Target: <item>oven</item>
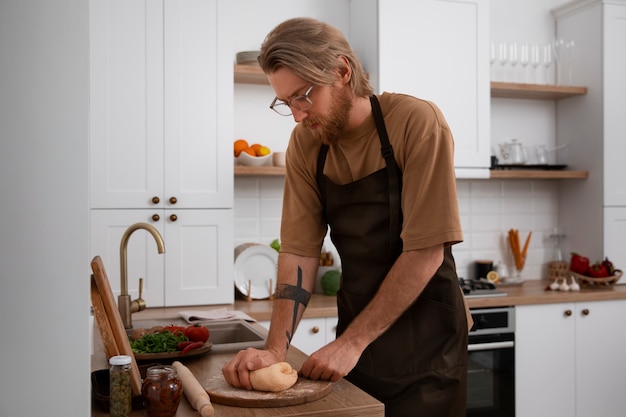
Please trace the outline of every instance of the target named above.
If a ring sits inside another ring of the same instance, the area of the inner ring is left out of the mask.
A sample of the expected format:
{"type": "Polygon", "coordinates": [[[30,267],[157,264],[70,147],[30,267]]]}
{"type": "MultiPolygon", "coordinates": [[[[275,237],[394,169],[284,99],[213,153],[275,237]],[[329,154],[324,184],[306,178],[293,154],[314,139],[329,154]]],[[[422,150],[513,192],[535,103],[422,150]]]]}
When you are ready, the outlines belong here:
{"type": "Polygon", "coordinates": [[[515,325],[515,312],[514,307],[500,307],[496,308],[470,309],[474,324],[469,334],[468,352],[467,417],[479,416],[484,417],[510,417],[515,416],[515,376],[514,372],[515,356],[515,339],[514,335],[515,325]]]}

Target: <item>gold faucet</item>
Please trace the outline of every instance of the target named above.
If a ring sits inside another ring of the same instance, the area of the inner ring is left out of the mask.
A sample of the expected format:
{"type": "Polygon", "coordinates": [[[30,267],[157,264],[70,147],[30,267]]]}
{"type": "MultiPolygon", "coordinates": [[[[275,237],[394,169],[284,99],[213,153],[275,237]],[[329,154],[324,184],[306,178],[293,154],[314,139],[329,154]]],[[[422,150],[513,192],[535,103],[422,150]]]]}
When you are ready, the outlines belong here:
{"type": "Polygon", "coordinates": [[[163,238],[155,227],[146,223],[135,223],[127,228],[121,239],[120,250],[120,278],[121,290],[118,299],[118,308],[124,325],[126,329],[132,328],[132,313],[144,310],[146,308],[146,304],[142,297],[143,278],[139,278],[139,294],[138,299],[131,301],[131,297],[128,293],[127,266],[127,249],[128,241],[132,233],[139,229],[143,229],[149,232],[154,238],[156,242],[159,254],[165,253],[165,248],[163,238]]]}

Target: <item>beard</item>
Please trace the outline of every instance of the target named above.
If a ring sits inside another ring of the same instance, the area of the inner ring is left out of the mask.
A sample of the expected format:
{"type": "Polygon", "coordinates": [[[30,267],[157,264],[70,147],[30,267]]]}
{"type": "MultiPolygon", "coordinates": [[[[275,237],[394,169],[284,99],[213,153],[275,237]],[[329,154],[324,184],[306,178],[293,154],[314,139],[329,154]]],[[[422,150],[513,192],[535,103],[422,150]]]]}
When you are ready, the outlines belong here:
{"type": "Polygon", "coordinates": [[[315,129],[311,129],[312,135],[324,144],[332,145],[337,143],[339,139],[345,132],[348,124],[350,111],[352,108],[352,100],[350,90],[347,88],[331,89],[332,98],[331,105],[327,116],[308,119],[302,122],[304,126],[310,129],[313,125],[317,124],[319,126],[315,129]]]}

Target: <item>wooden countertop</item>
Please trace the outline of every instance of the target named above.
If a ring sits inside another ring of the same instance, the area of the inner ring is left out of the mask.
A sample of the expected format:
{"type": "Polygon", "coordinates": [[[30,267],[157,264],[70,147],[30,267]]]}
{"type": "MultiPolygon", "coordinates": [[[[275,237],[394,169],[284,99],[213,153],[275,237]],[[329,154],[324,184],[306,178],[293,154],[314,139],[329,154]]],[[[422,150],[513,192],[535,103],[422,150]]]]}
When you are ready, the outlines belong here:
{"type": "Polygon", "coordinates": [[[582,288],[579,292],[565,291],[557,291],[545,290],[546,286],[551,283],[543,280],[535,280],[531,281],[527,281],[520,285],[501,285],[497,287],[508,294],[505,296],[468,299],[469,308],[532,305],[588,301],[600,301],[626,299],[626,285],[617,285],[607,288],[582,288]]]}
{"type": "MultiPolygon", "coordinates": [[[[469,308],[477,308],[558,303],[588,301],[596,301],[626,299],[626,285],[622,284],[605,289],[583,288],[578,292],[546,291],[545,289],[549,282],[542,280],[531,280],[518,285],[499,285],[499,289],[507,293],[506,296],[475,298],[471,298],[467,300],[469,308]]],[[[219,308],[227,308],[241,311],[258,321],[267,321],[271,319],[272,304],[271,300],[255,300],[250,302],[242,300],[236,300],[234,305],[155,308],[149,308],[141,312],[133,314],[133,319],[177,318],[180,310],[209,310],[219,308]]],[[[335,297],[318,294],[313,294],[308,307],[304,314],[304,318],[314,318],[337,317],[336,301],[335,297]]]]}
{"type": "MultiPolygon", "coordinates": [[[[260,408],[247,408],[227,406],[213,403],[215,410],[215,416],[224,417],[249,417],[298,416],[367,417],[384,417],[384,405],[349,382],[342,379],[332,385],[332,391],[323,398],[306,404],[284,407],[260,408]]],[[[209,352],[206,354],[187,359],[183,362],[191,371],[201,384],[221,371],[222,366],[232,358],[236,352],[222,353],[209,352]]],[[[99,338],[95,338],[94,353],[92,357],[92,369],[106,369],[107,365],[103,347],[99,338]]],[[[198,417],[200,414],[192,408],[187,399],[183,396],[175,417],[198,417]]],[[[292,347],[288,353],[287,361],[298,370],[307,356],[297,349],[292,347]]],[[[108,417],[110,413],[102,411],[98,405],[93,404],[91,417],[108,417]]],[[[131,417],[145,417],[144,410],[136,410],[131,413],[131,417]]]]}

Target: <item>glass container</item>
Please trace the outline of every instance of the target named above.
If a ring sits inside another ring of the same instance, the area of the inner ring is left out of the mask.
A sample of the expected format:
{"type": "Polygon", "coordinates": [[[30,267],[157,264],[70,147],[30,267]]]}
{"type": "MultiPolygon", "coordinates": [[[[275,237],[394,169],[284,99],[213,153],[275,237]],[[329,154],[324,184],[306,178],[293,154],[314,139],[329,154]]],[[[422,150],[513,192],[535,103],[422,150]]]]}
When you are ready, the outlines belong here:
{"type": "Polygon", "coordinates": [[[131,398],[132,400],[131,385],[131,357],[124,355],[113,356],[109,359],[110,369],[109,368],[110,389],[109,393],[110,397],[110,413],[111,417],[129,417],[131,412],[132,407],[131,398]]]}
{"type": "Polygon", "coordinates": [[[142,394],[144,401],[144,406],[148,417],[171,417],[175,416],[182,394],[182,384],[174,367],[167,365],[152,366],[148,368],[142,387],[142,394]]]}

